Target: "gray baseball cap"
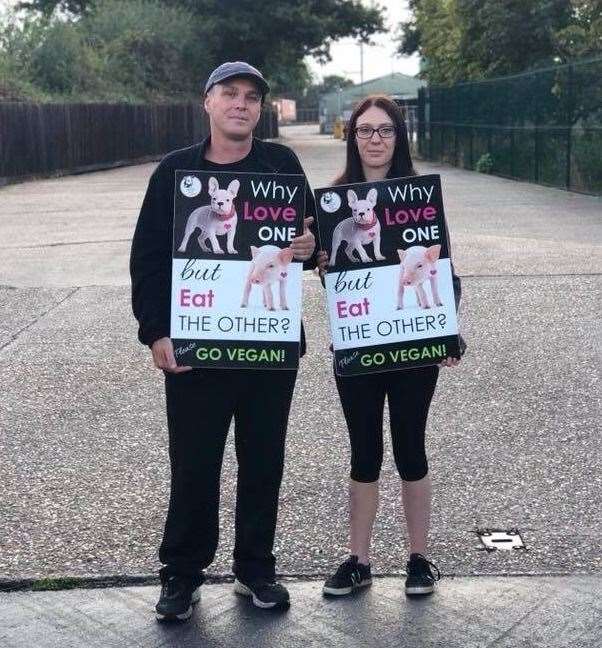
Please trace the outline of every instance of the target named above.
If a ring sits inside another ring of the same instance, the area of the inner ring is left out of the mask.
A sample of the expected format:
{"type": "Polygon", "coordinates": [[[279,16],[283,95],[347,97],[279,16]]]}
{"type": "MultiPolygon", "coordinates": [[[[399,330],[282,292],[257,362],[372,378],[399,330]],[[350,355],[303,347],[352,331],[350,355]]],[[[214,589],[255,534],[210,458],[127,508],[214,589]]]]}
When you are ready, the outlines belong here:
{"type": "Polygon", "coordinates": [[[270,89],[268,84],[259,70],[245,62],[239,61],[227,62],[222,64],[212,71],[205,85],[205,94],[209,91],[213,85],[231,78],[240,77],[246,77],[251,79],[257,83],[264,97],[269,93],[270,89]]]}

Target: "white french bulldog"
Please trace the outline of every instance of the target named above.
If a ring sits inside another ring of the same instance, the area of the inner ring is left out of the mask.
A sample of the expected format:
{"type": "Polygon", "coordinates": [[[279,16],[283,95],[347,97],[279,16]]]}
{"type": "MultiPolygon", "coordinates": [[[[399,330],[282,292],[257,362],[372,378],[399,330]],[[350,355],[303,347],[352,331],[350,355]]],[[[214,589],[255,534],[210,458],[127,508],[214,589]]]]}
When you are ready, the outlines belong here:
{"type": "Polygon", "coordinates": [[[227,253],[236,255],[237,251],[234,247],[234,240],[237,223],[237,215],[233,200],[236,196],[240,187],[240,183],[237,179],[230,182],[227,189],[220,189],[216,178],[210,177],[208,185],[208,192],[211,197],[211,204],[199,207],[192,211],[188,218],[183,239],[178,249],[179,252],[185,252],[190,237],[198,227],[201,231],[197,239],[202,252],[212,252],[216,254],[224,254],[216,236],[226,235],[227,253]],[[212,251],[206,244],[207,238],[211,243],[212,251]]]}
{"type": "Polygon", "coordinates": [[[381,234],[381,225],[374,211],[377,200],[377,188],[371,188],[365,200],[359,200],[354,190],[348,190],[347,195],[348,203],[352,211],[352,216],[340,222],[333,231],[332,246],[329,264],[334,267],[336,261],[337,251],[342,242],[346,241],[345,253],[352,262],[358,262],[352,252],[356,250],[362,262],[366,263],[372,261],[363,247],[373,242],[375,260],[381,261],[385,259],[380,250],[381,234]]]}

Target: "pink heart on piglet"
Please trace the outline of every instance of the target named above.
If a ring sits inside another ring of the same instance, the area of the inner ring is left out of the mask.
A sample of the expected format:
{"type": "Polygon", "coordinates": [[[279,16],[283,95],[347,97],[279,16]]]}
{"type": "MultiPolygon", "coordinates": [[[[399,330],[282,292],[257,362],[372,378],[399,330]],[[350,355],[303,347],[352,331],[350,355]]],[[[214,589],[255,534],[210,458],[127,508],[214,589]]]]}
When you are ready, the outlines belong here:
{"type": "Polygon", "coordinates": [[[231,228],[231,224],[225,224],[224,226],[225,230],[229,230],[231,228]]]}
{"type": "Polygon", "coordinates": [[[370,232],[369,235],[369,236],[373,238],[375,235],[375,233],[374,232],[370,232]]]}

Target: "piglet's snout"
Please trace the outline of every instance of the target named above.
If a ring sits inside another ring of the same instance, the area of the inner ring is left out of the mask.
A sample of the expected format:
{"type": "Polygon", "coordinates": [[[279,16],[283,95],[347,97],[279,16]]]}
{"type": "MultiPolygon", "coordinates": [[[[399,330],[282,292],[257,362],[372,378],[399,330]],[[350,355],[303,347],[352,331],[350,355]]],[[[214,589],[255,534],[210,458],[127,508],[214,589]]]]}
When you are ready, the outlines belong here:
{"type": "Polygon", "coordinates": [[[412,274],[407,271],[403,273],[402,278],[401,280],[404,286],[410,286],[414,284],[415,282],[416,277],[412,274]]]}

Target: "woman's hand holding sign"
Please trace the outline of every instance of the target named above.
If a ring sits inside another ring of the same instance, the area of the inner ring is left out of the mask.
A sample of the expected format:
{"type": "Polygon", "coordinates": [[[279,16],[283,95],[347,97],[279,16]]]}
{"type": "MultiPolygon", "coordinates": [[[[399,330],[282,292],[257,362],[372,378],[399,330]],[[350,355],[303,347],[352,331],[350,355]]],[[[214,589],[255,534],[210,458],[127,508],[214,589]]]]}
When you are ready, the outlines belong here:
{"type": "Polygon", "coordinates": [[[448,357],[437,365],[441,368],[446,367],[454,367],[458,365],[460,361],[466,350],[467,345],[462,336],[459,336],[460,358],[448,357]]]}
{"type": "Polygon", "coordinates": [[[304,219],[304,231],[302,235],[295,237],[292,241],[290,246],[294,253],[295,258],[302,261],[305,261],[311,257],[315,248],[315,238],[309,227],[313,222],[315,218],[309,217],[304,219]]]}
{"type": "Polygon", "coordinates": [[[457,358],[449,357],[437,365],[441,368],[446,367],[455,367],[459,364],[460,360],[459,358],[457,358]]]}
{"type": "Polygon", "coordinates": [[[325,275],[327,270],[329,257],[327,252],[324,250],[319,250],[317,254],[317,265],[319,272],[322,277],[325,275]]]}
{"type": "Polygon", "coordinates": [[[188,371],[193,368],[189,366],[177,366],[175,359],[172,340],[168,337],[164,337],[155,341],[152,345],[151,349],[155,367],[171,373],[180,373],[188,371]]]}

